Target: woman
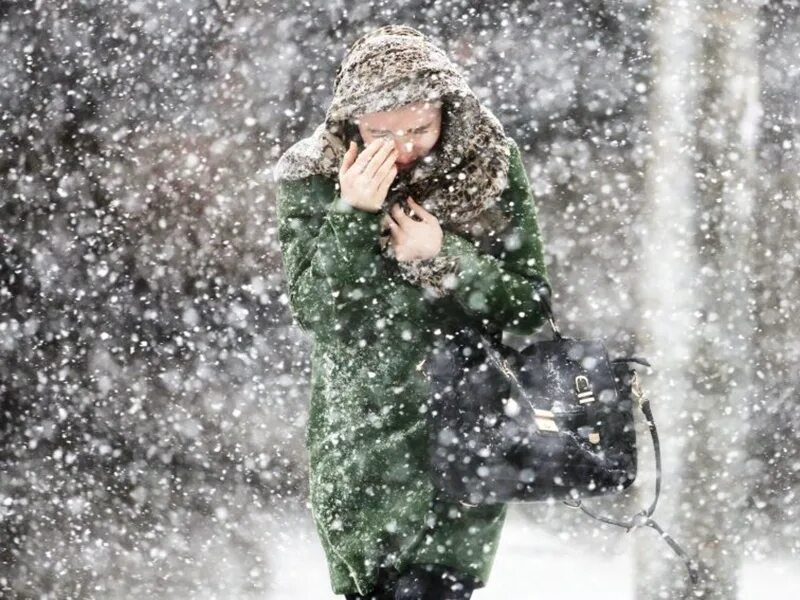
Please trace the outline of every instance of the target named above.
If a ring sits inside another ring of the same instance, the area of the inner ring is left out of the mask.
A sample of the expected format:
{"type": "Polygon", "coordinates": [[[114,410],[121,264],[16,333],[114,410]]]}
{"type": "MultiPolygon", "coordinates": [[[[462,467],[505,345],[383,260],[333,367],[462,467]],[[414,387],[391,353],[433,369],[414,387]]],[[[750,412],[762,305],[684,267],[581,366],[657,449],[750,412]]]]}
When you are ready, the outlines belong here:
{"type": "Polygon", "coordinates": [[[281,158],[277,167],[279,235],[291,309],[298,324],[313,336],[310,415],[305,437],[310,459],[310,498],[312,513],[327,558],[333,591],[349,598],[465,599],[487,582],[507,509],[501,505],[473,506],[439,499],[427,473],[426,380],[417,368],[436,336],[470,323],[527,335],[540,328],[545,319],[533,287],[547,278],[535,208],[517,145],[505,135],[498,120],[481,105],[454,64],[419,32],[407,26],[385,26],[362,37],[350,48],[336,76],[333,99],[323,122],[310,137],[295,144],[281,158]]]}

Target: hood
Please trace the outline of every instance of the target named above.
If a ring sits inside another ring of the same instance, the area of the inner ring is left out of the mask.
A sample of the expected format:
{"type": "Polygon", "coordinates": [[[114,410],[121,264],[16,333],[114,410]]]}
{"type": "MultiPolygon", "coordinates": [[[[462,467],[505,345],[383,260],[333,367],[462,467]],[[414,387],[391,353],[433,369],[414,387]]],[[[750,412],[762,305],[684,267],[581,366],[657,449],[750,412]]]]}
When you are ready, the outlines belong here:
{"type": "Polygon", "coordinates": [[[490,112],[484,110],[458,67],[420,32],[406,25],[390,25],[376,29],[359,38],[348,50],[336,74],[333,89],[333,97],[324,120],[310,137],[297,143],[284,154],[275,169],[275,180],[295,179],[314,174],[336,175],[350,141],[356,141],[363,149],[363,141],[353,120],[366,113],[392,110],[413,102],[442,99],[442,130],[439,141],[426,161],[421,161],[406,173],[399,174],[397,178],[416,182],[464,161],[470,146],[470,134],[480,120],[490,120],[496,131],[502,136],[502,127],[490,112]]]}

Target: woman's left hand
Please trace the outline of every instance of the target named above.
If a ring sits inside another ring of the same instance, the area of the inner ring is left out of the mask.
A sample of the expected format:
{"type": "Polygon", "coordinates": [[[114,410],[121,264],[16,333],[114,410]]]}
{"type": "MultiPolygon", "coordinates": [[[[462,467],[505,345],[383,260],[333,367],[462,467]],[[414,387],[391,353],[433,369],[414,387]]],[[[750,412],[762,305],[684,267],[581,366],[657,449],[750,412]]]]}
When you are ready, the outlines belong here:
{"type": "Polygon", "coordinates": [[[434,257],[440,252],[442,244],[443,234],[437,218],[417,203],[409,195],[408,200],[409,206],[420,220],[416,220],[405,213],[398,202],[391,209],[391,217],[388,221],[391,239],[390,243],[393,247],[395,258],[401,262],[434,257]]]}

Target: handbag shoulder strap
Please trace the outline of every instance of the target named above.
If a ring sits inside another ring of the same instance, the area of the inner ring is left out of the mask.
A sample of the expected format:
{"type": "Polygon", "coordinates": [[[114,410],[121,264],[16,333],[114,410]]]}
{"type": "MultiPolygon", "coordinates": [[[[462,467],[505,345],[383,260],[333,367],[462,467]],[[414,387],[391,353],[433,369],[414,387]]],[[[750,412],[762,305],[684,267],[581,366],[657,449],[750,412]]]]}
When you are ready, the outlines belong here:
{"type": "MultiPolygon", "coordinates": [[[[657,531],[673,550],[685,562],[692,584],[697,585],[699,581],[699,568],[703,565],[700,561],[692,559],[688,554],[672,537],[668,535],[652,517],[660,497],[662,478],[662,464],[659,439],[649,399],[645,397],[638,380],[638,375],[634,369],[632,390],[638,405],[645,417],[653,444],[656,464],[655,496],[650,506],[626,520],[619,520],[599,515],[584,506],[580,498],[573,503],[565,500],[564,504],[572,508],[579,508],[587,515],[601,522],[624,528],[628,532],[638,527],[649,527],[657,531]]],[[[540,302],[554,335],[555,340],[563,337],[557,325],[551,304],[552,290],[548,282],[542,277],[535,283],[534,297],[540,302]]],[[[486,343],[489,356],[496,362],[502,362],[502,330],[497,331],[484,326],[479,328],[486,343]]],[[[610,362],[630,361],[650,366],[646,360],[631,357],[615,359],[610,362]]],[[[518,386],[519,390],[524,392],[524,387],[518,386]]]]}
{"type": "MultiPolygon", "coordinates": [[[[694,559],[678,544],[676,540],[666,533],[652,517],[655,510],[660,496],[662,477],[662,463],[659,438],[649,399],[645,397],[638,380],[638,375],[634,369],[634,378],[632,384],[632,390],[638,405],[645,417],[654,447],[656,467],[655,496],[649,507],[625,520],[621,520],[599,515],[588,509],[579,498],[573,503],[565,500],[564,504],[572,508],[578,508],[592,518],[604,523],[624,528],[628,532],[638,527],[649,527],[657,531],[672,549],[684,562],[687,568],[692,584],[697,585],[699,581],[699,570],[703,563],[694,559]]],[[[631,359],[616,359],[611,362],[625,361],[631,359]]]]}
{"type": "MultiPolygon", "coordinates": [[[[562,339],[563,336],[557,324],[551,303],[552,291],[550,284],[543,278],[537,276],[534,286],[533,297],[539,302],[541,307],[553,333],[553,339],[562,339]]],[[[492,327],[491,323],[476,323],[475,327],[482,335],[484,339],[489,342],[487,345],[502,355],[504,346],[503,341],[503,330],[492,327]]]]}

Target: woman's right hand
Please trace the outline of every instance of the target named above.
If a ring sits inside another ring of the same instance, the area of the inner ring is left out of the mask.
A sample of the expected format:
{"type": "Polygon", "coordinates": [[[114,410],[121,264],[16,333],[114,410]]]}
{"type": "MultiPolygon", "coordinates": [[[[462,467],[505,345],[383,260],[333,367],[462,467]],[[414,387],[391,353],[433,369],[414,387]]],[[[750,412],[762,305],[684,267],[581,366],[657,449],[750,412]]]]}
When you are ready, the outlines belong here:
{"type": "Polygon", "coordinates": [[[395,164],[397,153],[394,143],[386,139],[376,138],[358,155],[356,142],[351,142],[342,162],[339,172],[339,181],[341,189],[341,198],[355,208],[377,214],[381,207],[391,184],[397,174],[397,168],[395,164]]]}

